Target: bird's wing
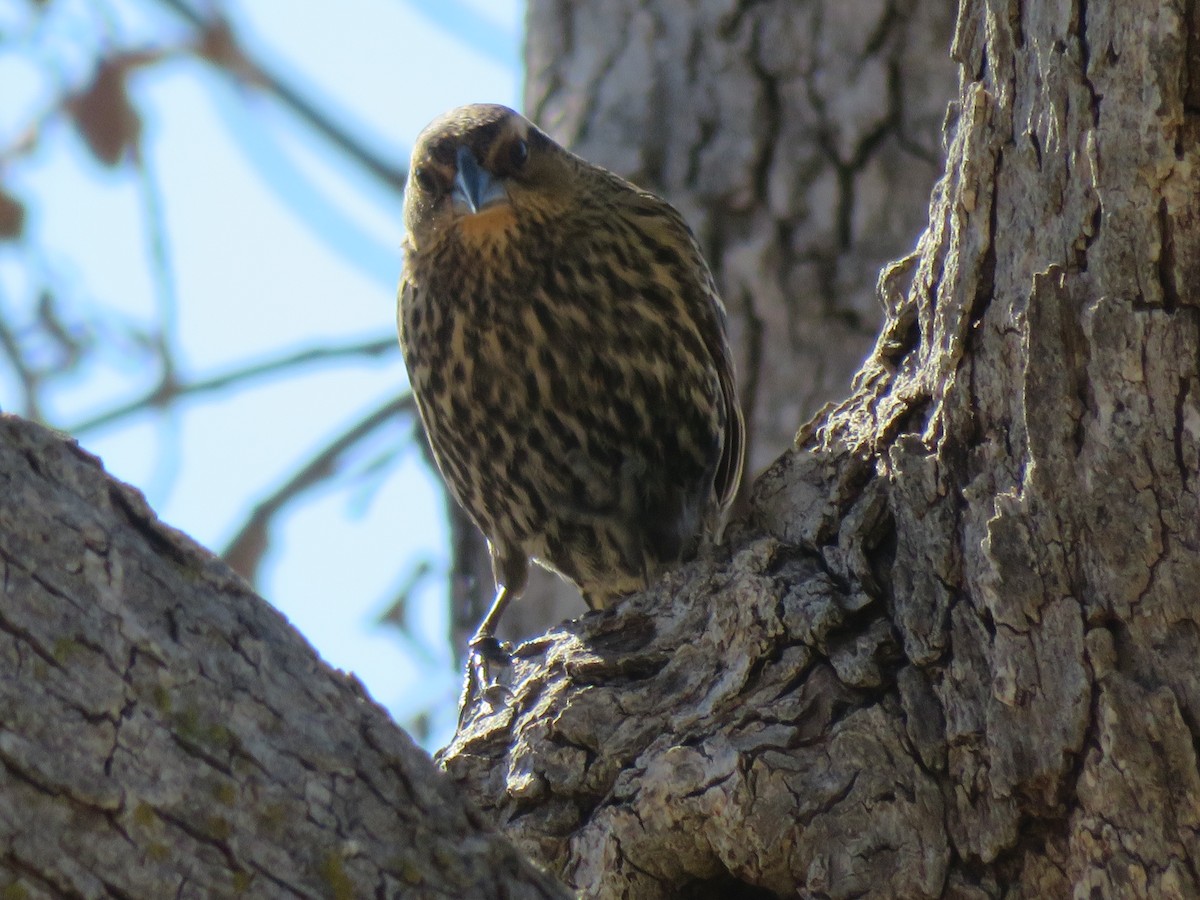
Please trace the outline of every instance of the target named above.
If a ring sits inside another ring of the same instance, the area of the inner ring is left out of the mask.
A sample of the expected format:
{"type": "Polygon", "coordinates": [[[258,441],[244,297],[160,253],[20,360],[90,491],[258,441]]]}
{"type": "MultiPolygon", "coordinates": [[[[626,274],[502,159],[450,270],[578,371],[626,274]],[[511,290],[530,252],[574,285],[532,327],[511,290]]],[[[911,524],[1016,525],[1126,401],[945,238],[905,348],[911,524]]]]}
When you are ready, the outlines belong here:
{"type": "Polygon", "coordinates": [[[737,392],[733,366],[726,330],[726,312],[715,283],[696,238],[680,213],[666,201],[649,192],[636,189],[632,195],[627,195],[631,207],[643,210],[652,209],[655,214],[653,218],[638,217],[641,225],[655,231],[671,245],[692,258],[698,282],[697,305],[693,315],[706,349],[718,373],[725,413],[726,424],[721,456],[714,481],[714,491],[720,514],[715,533],[719,536],[726,515],[736,499],[742,478],[746,445],[746,428],[737,392]]]}
{"type": "Polygon", "coordinates": [[[746,444],[746,427],[736,388],[727,340],[722,325],[720,337],[713,343],[706,339],[717,363],[726,414],[726,426],[721,460],[718,466],[714,487],[723,517],[732,506],[739,490],[743,472],[746,444]]]}
{"type": "Polygon", "coordinates": [[[742,480],[746,442],[746,428],[737,392],[732,360],[725,327],[725,309],[719,298],[712,276],[706,270],[707,282],[706,288],[712,299],[710,314],[699,318],[704,343],[717,369],[725,412],[725,430],[721,456],[714,481],[714,491],[721,514],[717,529],[718,536],[725,516],[735,501],[742,480]]]}

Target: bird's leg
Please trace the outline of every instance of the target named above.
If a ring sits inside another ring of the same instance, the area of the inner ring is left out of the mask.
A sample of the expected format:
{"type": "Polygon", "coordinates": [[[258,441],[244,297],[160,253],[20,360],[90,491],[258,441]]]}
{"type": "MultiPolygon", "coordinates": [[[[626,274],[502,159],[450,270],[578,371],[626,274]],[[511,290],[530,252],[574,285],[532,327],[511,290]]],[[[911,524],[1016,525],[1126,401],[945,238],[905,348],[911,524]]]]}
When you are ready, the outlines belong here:
{"type": "Polygon", "coordinates": [[[490,663],[507,664],[510,660],[504,647],[494,634],[505,609],[513,594],[504,584],[498,584],[495,597],[491,606],[468,645],[467,668],[463,691],[460,701],[460,725],[465,711],[485,692],[494,685],[490,669],[490,663]]]}
{"type": "Polygon", "coordinates": [[[487,670],[487,662],[500,660],[507,662],[508,656],[503,645],[493,636],[505,609],[512,596],[506,585],[499,584],[492,604],[468,645],[472,665],[477,666],[480,673],[480,681],[485,685],[490,682],[487,670]]]}

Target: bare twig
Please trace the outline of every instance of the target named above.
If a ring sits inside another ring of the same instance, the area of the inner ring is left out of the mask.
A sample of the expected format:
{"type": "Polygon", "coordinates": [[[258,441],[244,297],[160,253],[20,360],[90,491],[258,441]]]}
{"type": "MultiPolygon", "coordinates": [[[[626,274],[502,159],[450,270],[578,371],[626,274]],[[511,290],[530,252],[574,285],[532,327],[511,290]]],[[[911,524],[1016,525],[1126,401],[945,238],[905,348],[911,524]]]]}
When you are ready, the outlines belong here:
{"type": "Polygon", "coordinates": [[[21,343],[17,337],[9,328],[1,315],[0,317],[0,351],[8,358],[21,390],[23,407],[17,410],[22,416],[38,421],[43,421],[39,401],[40,375],[27,365],[21,343]]]}
{"type": "Polygon", "coordinates": [[[256,506],[243,527],[222,553],[226,562],[253,584],[264,554],[268,546],[268,533],[274,517],[290,502],[306,491],[329,478],[344,455],[373,431],[404,413],[412,413],[415,407],[411,394],[404,394],[381,407],[331,442],[276,490],[256,506]]]}
{"type": "MultiPolygon", "coordinates": [[[[162,193],[153,173],[151,162],[140,142],[140,131],[132,148],[134,167],[140,192],[146,244],[157,310],[157,326],[153,334],[153,345],[160,367],[160,385],[178,385],[178,296],[174,271],[171,262],[162,193]]],[[[182,456],[181,409],[173,403],[162,408],[166,415],[159,420],[160,441],[157,447],[153,494],[165,495],[178,477],[182,456]]]]}
{"type": "MultiPolygon", "coordinates": [[[[243,54],[239,61],[244,69],[246,80],[261,86],[274,95],[290,110],[352,160],[394,192],[402,192],[408,172],[373,153],[333,121],[283,78],[243,54]]],[[[208,30],[221,27],[221,23],[213,16],[200,13],[183,0],[158,0],[164,5],[199,29],[208,30]]]]}
{"type": "Polygon", "coordinates": [[[135,150],[135,168],[141,197],[148,253],[158,315],[158,326],[155,343],[164,368],[164,380],[173,380],[177,345],[178,302],[174,273],[171,265],[162,194],[151,170],[151,164],[139,145],[135,150]]]}
{"type": "Polygon", "coordinates": [[[140,397],[78,423],[66,429],[69,433],[77,435],[108,426],[126,417],[151,410],[163,408],[181,397],[209,393],[251,380],[303,365],[335,359],[359,357],[377,357],[399,350],[395,336],[384,337],[337,346],[326,346],[309,348],[235,368],[224,373],[190,382],[161,382],[140,397]]]}

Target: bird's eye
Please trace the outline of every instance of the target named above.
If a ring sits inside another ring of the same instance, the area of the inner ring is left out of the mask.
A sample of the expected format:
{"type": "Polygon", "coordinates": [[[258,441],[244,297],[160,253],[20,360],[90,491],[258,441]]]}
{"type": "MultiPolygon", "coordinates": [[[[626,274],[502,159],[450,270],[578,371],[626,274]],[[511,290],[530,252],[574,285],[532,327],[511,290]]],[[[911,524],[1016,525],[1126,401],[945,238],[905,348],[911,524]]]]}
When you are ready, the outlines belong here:
{"type": "Polygon", "coordinates": [[[417,186],[424,192],[431,193],[435,191],[436,187],[436,180],[433,174],[426,167],[419,167],[413,173],[413,178],[417,186]]]}
{"type": "Polygon", "coordinates": [[[522,139],[514,142],[511,146],[509,153],[511,167],[515,171],[519,171],[527,161],[529,154],[528,142],[522,139]]]}

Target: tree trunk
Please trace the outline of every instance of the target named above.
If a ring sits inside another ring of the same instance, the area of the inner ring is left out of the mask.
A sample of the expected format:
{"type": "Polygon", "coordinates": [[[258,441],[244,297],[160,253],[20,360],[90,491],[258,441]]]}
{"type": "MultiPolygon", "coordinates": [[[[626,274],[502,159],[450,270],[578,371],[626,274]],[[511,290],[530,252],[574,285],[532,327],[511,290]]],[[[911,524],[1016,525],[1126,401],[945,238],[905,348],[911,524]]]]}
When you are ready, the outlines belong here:
{"type": "MultiPolygon", "coordinates": [[[[927,220],[929,191],[943,168],[938,133],[954,91],[954,67],[948,55],[954,10],[943,0],[819,0],[761,3],[683,3],[676,0],[531,0],[527,18],[525,111],[564,145],[670,199],[698,234],[726,302],[750,439],[749,474],[756,474],[792,444],[798,425],[825,403],[843,397],[879,331],[880,311],[874,290],[881,265],[910,249],[927,220]]],[[[456,639],[463,644],[491,600],[486,546],[468,520],[458,517],[456,549],[456,639]]],[[[538,569],[523,599],[506,614],[506,634],[526,638],[584,609],[577,591],[538,569]]]]}
{"type": "MultiPolygon", "coordinates": [[[[442,762],[521,846],[590,897],[803,896],[1200,896],[1200,775],[1195,754],[1200,723],[1200,188],[1200,3],[1141,0],[1057,4],[962,0],[952,48],[962,79],[947,131],[949,157],[916,252],[888,268],[879,284],[888,320],[848,399],[823,414],[755,485],[752,516],[733,536],[728,556],[696,563],[619,608],[566,625],[522,651],[508,693],[475,710],[442,762]]],[[[661,21],[636,10],[616,17],[626,29],[627,54],[600,67],[637,70],[640,35],[661,21]]],[[[748,125],[734,125],[709,137],[719,172],[737,155],[748,125]]],[[[753,3],[729,27],[777,7],[753,3]]],[[[632,110],[630,135],[651,121],[632,110]]],[[[654,166],[680,163],[674,153],[658,153],[654,166]]]]}
{"type": "Polygon", "coordinates": [[[0,886],[3,897],[496,897],[565,897],[488,827],[354,679],[325,667],[302,638],[218,559],[155,519],[139,493],[105,475],[95,460],[58,435],[10,416],[0,416],[0,712],[0,886]]]}

